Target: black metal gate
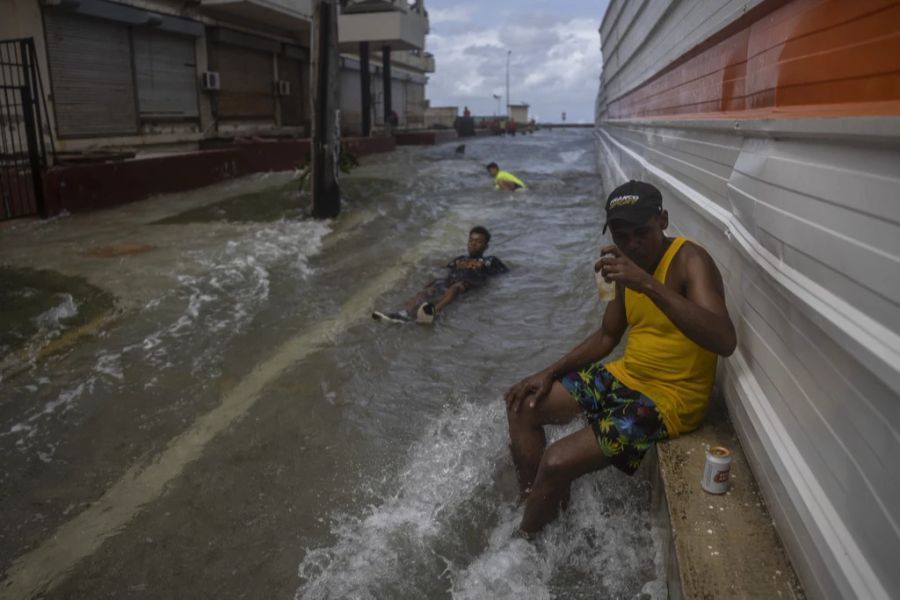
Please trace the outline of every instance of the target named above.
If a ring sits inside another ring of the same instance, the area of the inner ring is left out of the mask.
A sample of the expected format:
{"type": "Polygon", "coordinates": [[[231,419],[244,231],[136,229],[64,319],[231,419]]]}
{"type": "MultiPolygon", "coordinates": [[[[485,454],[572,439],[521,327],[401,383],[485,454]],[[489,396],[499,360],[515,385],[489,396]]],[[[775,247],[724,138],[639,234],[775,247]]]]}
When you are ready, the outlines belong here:
{"type": "Polygon", "coordinates": [[[47,113],[33,39],[26,39],[0,40],[0,220],[38,214],[46,218],[42,181],[42,175],[54,153],[52,137],[44,135],[47,113]]]}

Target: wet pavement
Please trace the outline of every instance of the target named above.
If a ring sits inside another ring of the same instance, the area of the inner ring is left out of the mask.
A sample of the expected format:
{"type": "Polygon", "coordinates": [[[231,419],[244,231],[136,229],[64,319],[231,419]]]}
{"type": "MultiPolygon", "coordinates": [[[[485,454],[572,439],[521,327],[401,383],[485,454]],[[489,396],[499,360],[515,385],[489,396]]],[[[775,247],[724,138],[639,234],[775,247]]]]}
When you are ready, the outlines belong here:
{"type": "Polygon", "coordinates": [[[519,513],[500,397],[507,385],[558,357],[600,323],[591,267],[600,243],[601,195],[590,132],[562,131],[517,138],[472,140],[461,157],[453,145],[405,149],[369,158],[343,182],[347,203],[340,218],[326,223],[307,221],[290,173],[263,175],[104,211],[41,222],[13,222],[0,227],[0,276],[6,288],[45,290],[41,306],[0,320],[5,348],[17,347],[17,367],[0,371],[0,569],[6,574],[0,597],[29,597],[45,589],[47,598],[542,598],[635,597],[657,574],[650,531],[648,481],[608,471],[578,481],[570,510],[533,545],[513,536],[519,513]],[[494,233],[490,248],[512,271],[453,304],[432,327],[386,325],[369,319],[372,308],[394,308],[464,250],[467,231],[479,223],[494,233]],[[109,313],[115,318],[48,352],[35,318],[61,305],[63,313],[42,335],[57,340],[109,313]],[[482,165],[494,160],[529,182],[527,192],[495,193],[482,165]],[[74,284],[69,304],[58,288],[19,281],[37,268],[74,284]]]}

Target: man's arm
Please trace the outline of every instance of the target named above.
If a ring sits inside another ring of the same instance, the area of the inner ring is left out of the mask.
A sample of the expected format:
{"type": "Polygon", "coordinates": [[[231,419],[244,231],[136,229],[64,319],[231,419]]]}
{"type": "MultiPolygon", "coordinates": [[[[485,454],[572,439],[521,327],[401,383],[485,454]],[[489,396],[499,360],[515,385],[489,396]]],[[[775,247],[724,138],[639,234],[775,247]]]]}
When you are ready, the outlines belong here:
{"type": "Polygon", "coordinates": [[[614,300],[607,305],[600,328],[571,351],[548,367],[514,385],[506,392],[504,399],[509,409],[517,412],[525,399],[530,397],[529,403],[532,407],[546,396],[556,378],[568,372],[599,361],[608,356],[619,343],[625,331],[627,324],[622,288],[620,288],[614,300]]]}
{"type": "Polygon", "coordinates": [[[724,287],[721,276],[713,260],[705,250],[693,244],[685,244],[676,256],[679,265],[673,264],[669,271],[677,267],[684,282],[684,295],[658,281],[623,255],[616,246],[607,246],[602,252],[614,256],[601,258],[604,276],[648,296],[684,335],[703,348],[723,356],[731,356],[736,346],[736,334],[725,304],[724,287]]]}
{"type": "Polygon", "coordinates": [[[502,274],[508,272],[508,268],[498,257],[492,256],[494,257],[490,257],[490,274],[502,274]]]}

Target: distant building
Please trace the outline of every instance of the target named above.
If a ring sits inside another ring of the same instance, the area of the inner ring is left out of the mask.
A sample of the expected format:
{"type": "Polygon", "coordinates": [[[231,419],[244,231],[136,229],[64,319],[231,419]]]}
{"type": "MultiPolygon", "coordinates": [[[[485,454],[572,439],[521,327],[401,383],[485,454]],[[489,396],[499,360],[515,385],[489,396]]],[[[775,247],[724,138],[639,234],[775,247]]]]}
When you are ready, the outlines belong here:
{"type": "Polygon", "coordinates": [[[390,113],[395,113],[397,129],[425,128],[425,89],[427,74],[435,71],[434,56],[425,51],[425,37],[429,29],[428,18],[422,0],[411,2],[407,0],[351,0],[340,10],[339,29],[341,60],[341,97],[340,101],[342,130],[349,135],[365,135],[362,111],[368,110],[370,129],[383,128],[390,113]],[[368,56],[369,90],[367,102],[363,101],[361,64],[366,60],[364,54],[368,56]],[[384,72],[386,56],[389,64],[389,75],[384,72]]]}
{"type": "Polygon", "coordinates": [[[425,128],[453,128],[459,115],[459,110],[458,106],[448,106],[444,107],[427,107],[425,113],[425,128]]]}
{"type": "Polygon", "coordinates": [[[522,104],[513,104],[509,106],[511,118],[517,122],[523,124],[528,123],[530,119],[529,112],[530,105],[524,103],[522,104]]]}

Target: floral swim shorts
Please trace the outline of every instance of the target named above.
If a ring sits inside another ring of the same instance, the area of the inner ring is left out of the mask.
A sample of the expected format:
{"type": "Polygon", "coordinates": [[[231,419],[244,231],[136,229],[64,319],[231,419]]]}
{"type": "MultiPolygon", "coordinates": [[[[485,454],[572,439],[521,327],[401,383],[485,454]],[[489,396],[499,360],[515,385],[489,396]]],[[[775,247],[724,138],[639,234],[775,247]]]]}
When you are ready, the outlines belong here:
{"type": "Polygon", "coordinates": [[[637,470],[644,455],[653,443],[666,439],[668,433],[657,407],[650,398],[625,386],[607,370],[603,364],[598,362],[577,371],[570,372],[560,379],[561,383],[582,408],[595,433],[601,450],[618,469],[630,475],[637,470]]]}

